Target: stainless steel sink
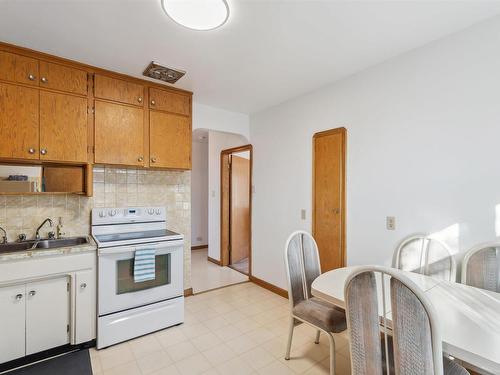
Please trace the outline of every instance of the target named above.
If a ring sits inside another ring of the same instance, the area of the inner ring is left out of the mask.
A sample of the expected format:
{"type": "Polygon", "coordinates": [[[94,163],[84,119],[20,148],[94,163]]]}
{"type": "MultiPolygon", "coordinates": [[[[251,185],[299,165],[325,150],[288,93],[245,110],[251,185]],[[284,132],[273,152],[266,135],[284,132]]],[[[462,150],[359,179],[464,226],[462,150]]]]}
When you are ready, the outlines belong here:
{"type": "Polygon", "coordinates": [[[18,252],[30,250],[47,249],[51,249],[65,247],[69,247],[78,245],[87,244],[89,240],[85,237],[75,237],[69,238],[47,240],[34,240],[12,243],[0,244],[0,254],[5,253],[18,252]]]}

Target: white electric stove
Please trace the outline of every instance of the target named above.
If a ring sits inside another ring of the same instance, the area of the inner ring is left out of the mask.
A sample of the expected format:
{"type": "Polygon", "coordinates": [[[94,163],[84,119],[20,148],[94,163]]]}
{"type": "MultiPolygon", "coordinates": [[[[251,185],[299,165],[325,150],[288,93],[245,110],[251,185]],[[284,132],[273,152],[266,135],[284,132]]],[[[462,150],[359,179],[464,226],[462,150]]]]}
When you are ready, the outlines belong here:
{"type": "Polygon", "coordinates": [[[98,245],[98,305],[97,348],[99,349],[177,324],[182,323],[184,319],[183,274],[183,235],[167,230],[166,223],[166,207],[137,207],[135,208],[94,208],[92,212],[92,234],[98,245]],[[141,249],[155,249],[155,280],[134,282],[134,261],[135,251],[141,249]]]}

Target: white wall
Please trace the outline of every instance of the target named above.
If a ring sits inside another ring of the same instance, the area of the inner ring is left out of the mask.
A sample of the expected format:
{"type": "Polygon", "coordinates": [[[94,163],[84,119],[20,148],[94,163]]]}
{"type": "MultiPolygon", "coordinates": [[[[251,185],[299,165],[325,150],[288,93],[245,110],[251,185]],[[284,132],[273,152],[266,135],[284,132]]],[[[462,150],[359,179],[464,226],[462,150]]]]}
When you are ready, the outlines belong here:
{"type": "Polygon", "coordinates": [[[210,130],[208,136],[208,147],[209,179],[209,243],[208,256],[220,261],[220,154],[222,150],[247,144],[249,140],[241,135],[210,130]]]}
{"type": "Polygon", "coordinates": [[[208,142],[193,141],[192,146],[192,160],[191,183],[191,246],[208,245],[208,142]]]}
{"type": "Polygon", "coordinates": [[[249,115],[241,113],[229,111],[205,105],[200,103],[194,102],[193,105],[193,130],[200,128],[240,134],[249,139],[249,115]]]}
{"type": "Polygon", "coordinates": [[[414,231],[436,233],[457,251],[463,251],[476,243],[493,239],[500,234],[500,47],[500,17],[403,55],[317,91],[251,116],[251,137],[254,147],[253,274],[285,289],[283,247],[289,233],[297,229],[311,229],[312,135],[317,131],[344,126],[348,129],[347,167],[347,255],[349,264],[390,264],[393,250],[398,240],[414,231]],[[396,216],[396,231],[385,230],[385,216],[396,216]],[[300,208],[307,208],[307,221],[300,220],[300,208]]]}

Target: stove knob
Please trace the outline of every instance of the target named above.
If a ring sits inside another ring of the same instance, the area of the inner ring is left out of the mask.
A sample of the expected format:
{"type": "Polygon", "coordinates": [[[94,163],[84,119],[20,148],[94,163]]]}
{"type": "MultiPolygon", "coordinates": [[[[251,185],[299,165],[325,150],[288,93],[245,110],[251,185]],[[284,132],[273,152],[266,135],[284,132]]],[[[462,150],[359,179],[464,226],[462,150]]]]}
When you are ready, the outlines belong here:
{"type": "Polygon", "coordinates": [[[155,212],[156,215],[160,215],[161,214],[161,210],[160,209],[156,209],[155,212]]]}
{"type": "Polygon", "coordinates": [[[110,210],[109,212],[109,216],[111,216],[112,217],[116,215],[117,211],[115,210],[110,210]]]}
{"type": "Polygon", "coordinates": [[[106,215],[107,214],[103,211],[100,211],[99,213],[99,217],[104,218],[106,215]]]}
{"type": "Polygon", "coordinates": [[[149,215],[153,215],[154,213],[154,209],[150,208],[149,207],[147,211],[149,215]]]}

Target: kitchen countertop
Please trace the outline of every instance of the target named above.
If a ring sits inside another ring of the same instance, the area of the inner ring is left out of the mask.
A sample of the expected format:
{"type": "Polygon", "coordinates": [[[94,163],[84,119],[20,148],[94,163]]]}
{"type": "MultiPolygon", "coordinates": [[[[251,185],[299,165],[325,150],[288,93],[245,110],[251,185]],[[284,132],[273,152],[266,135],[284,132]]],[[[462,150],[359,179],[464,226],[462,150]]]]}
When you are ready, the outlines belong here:
{"type": "Polygon", "coordinates": [[[50,256],[56,256],[73,254],[89,252],[94,252],[97,250],[97,246],[95,242],[91,236],[86,236],[89,242],[90,243],[78,245],[65,247],[47,249],[40,249],[32,250],[18,251],[7,253],[0,253],[0,262],[24,260],[43,257],[50,256]]]}

